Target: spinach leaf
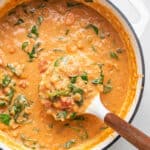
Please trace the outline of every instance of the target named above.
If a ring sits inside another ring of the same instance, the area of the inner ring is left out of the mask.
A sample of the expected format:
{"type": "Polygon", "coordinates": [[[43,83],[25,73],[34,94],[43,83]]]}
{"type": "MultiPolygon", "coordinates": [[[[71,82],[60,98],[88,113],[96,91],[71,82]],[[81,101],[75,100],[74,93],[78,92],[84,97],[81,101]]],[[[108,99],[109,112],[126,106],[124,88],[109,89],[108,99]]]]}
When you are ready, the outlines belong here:
{"type": "Polygon", "coordinates": [[[112,86],[110,84],[106,84],[105,86],[104,84],[104,88],[103,91],[104,89],[103,93],[106,94],[112,91],[112,86]]]}
{"type": "Polygon", "coordinates": [[[67,2],[67,7],[73,7],[81,5],[81,3],[75,2],[67,2]]]}
{"type": "Polygon", "coordinates": [[[91,47],[91,49],[95,52],[97,52],[97,50],[93,44],[91,47]]]}
{"type": "Polygon", "coordinates": [[[35,25],[33,26],[32,27],[30,31],[27,36],[30,38],[32,38],[36,40],[39,36],[38,28],[39,27],[35,25]]]}
{"type": "Polygon", "coordinates": [[[103,91],[104,94],[106,94],[112,91],[112,87],[113,88],[111,84],[111,80],[108,80],[106,84],[105,84],[103,88],[104,88],[103,91]]]}
{"type": "Polygon", "coordinates": [[[29,44],[29,42],[25,41],[27,42],[23,42],[22,45],[22,49],[24,52],[29,44]]]}
{"type": "Polygon", "coordinates": [[[93,80],[92,83],[95,84],[103,84],[104,80],[104,74],[102,72],[99,77],[99,78],[93,80]]]}
{"type": "Polygon", "coordinates": [[[117,52],[110,52],[110,57],[114,59],[118,60],[119,57],[118,56],[116,53],[117,52]]]}
{"type": "Polygon", "coordinates": [[[61,111],[56,114],[56,118],[61,119],[66,119],[67,115],[67,111],[61,111]]]}
{"type": "Polygon", "coordinates": [[[0,114],[0,122],[4,123],[5,125],[9,125],[11,118],[9,114],[0,114]]]}
{"type": "Polygon", "coordinates": [[[83,95],[84,92],[83,89],[79,88],[72,84],[68,84],[70,85],[68,86],[72,93],[74,94],[79,93],[79,94],[83,95]]]}
{"type": "Polygon", "coordinates": [[[44,19],[42,16],[39,16],[37,21],[37,25],[40,26],[42,23],[44,19]]]}
{"type": "Polygon", "coordinates": [[[82,76],[81,74],[81,79],[85,81],[86,84],[88,81],[88,77],[87,72],[83,72],[82,76]]]}
{"type": "Polygon", "coordinates": [[[71,93],[70,92],[69,90],[57,90],[55,91],[54,91],[50,93],[49,92],[49,97],[52,101],[53,100],[56,98],[63,96],[67,96],[71,93]]]}
{"type": "Polygon", "coordinates": [[[13,25],[19,25],[24,23],[24,20],[20,18],[19,18],[15,24],[13,25]]]}
{"type": "Polygon", "coordinates": [[[91,29],[89,28],[93,29],[93,30],[96,34],[97,36],[99,34],[99,30],[98,27],[92,24],[88,24],[85,28],[87,29],[91,29]]]}
{"type": "Polygon", "coordinates": [[[70,148],[75,144],[76,140],[74,139],[72,139],[68,141],[64,144],[64,148],[69,149],[70,148]]]}
{"type": "Polygon", "coordinates": [[[54,63],[54,67],[58,67],[60,63],[63,59],[65,57],[59,57],[54,63]]]}
{"type": "Polygon", "coordinates": [[[83,121],[85,120],[85,117],[83,116],[77,116],[72,120],[83,121]]]}
{"type": "Polygon", "coordinates": [[[10,84],[11,80],[10,76],[8,75],[4,75],[4,78],[2,80],[2,87],[4,87],[4,88],[8,86],[10,84]]]}
{"type": "Polygon", "coordinates": [[[100,128],[101,132],[102,131],[107,129],[109,127],[107,126],[103,126],[101,127],[100,128]]]}
{"type": "Polygon", "coordinates": [[[76,83],[78,76],[74,76],[70,77],[70,79],[71,83],[76,83]]]}
{"type": "Polygon", "coordinates": [[[68,88],[69,88],[71,93],[74,95],[77,93],[79,93],[81,95],[81,99],[77,101],[74,102],[80,107],[81,106],[82,106],[84,101],[83,100],[83,93],[84,93],[83,89],[77,87],[71,83],[72,84],[69,84],[68,88]]]}
{"type": "Polygon", "coordinates": [[[12,99],[13,99],[15,91],[15,89],[11,87],[8,93],[7,94],[7,95],[8,96],[10,103],[12,99]]]}
{"type": "Polygon", "coordinates": [[[31,51],[32,52],[27,52],[27,53],[29,57],[29,61],[31,61],[35,58],[36,58],[39,52],[43,50],[44,49],[39,49],[39,48],[41,44],[40,42],[37,42],[33,47],[31,51]]]}
{"type": "Polygon", "coordinates": [[[14,119],[16,123],[21,123],[27,120],[28,119],[27,115],[28,114],[24,112],[26,108],[30,106],[29,103],[24,95],[19,95],[15,98],[14,103],[10,108],[9,111],[10,109],[10,113],[13,112],[14,112],[14,119]],[[22,118],[22,121],[19,120],[19,118],[22,118]]]}
{"type": "Polygon", "coordinates": [[[75,119],[77,115],[77,114],[78,113],[75,112],[71,113],[70,118],[71,119],[75,119]]]}
{"type": "Polygon", "coordinates": [[[81,101],[76,101],[74,102],[78,105],[77,106],[81,107],[82,106],[84,101],[83,102],[83,98],[81,99],[79,100],[81,101]]]}
{"type": "Polygon", "coordinates": [[[5,107],[7,104],[5,101],[0,101],[0,107],[5,107]]]}
{"type": "Polygon", "coordinates": [[[100,74],[99,78],[93,80],[92,83],[95,84],[103,84],[104,80],[103,67],[102,69],[103,65],[104,64],[98,64],[98,65],[100,69],[100,74]]]}

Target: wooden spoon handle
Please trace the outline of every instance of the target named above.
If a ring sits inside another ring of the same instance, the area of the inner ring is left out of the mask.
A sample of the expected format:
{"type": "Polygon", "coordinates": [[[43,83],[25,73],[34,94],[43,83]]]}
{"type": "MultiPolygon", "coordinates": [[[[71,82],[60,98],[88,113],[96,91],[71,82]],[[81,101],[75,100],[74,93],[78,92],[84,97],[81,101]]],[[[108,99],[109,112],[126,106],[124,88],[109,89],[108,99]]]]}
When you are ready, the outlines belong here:
{"type": "Polygon", "coordinates": [[[128,141],[138,148],[138,149],[143,150],[150,150],[150,137],[149,137],[140,131],[123,120],[114,114],[113,113],[109,113],[105,116],[104,120],[107,125],[111,127],[115,130],[123,137],[128,141]]]}

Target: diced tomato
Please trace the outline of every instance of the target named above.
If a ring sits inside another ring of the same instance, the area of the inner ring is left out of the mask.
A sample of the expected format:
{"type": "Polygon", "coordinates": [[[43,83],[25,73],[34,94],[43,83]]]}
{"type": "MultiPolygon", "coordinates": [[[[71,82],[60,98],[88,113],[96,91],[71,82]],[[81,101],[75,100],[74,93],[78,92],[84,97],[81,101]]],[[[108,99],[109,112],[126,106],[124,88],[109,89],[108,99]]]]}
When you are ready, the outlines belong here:
{"type": "Polygon", "coordinates": [[[20,87],[25,89],[28,85],[28,84],[27,80],[21,80],[19,83],[19,85],[20,87]]]}
{"type": "Polygon", "coordinates": [[[72,98],[66,97],[64,98],[62,98],[61,101],[61,109],[69,109],[70,108],[71,109],[73,105],[73,101],[72,98]]]}
{"type": "Polygon", "coordinates": [[[44,60],[42,60],[41,62],[40,60],[39,67],[40,73],[43,73],[47,70],[48,66],[48,61],[44,60]]]}

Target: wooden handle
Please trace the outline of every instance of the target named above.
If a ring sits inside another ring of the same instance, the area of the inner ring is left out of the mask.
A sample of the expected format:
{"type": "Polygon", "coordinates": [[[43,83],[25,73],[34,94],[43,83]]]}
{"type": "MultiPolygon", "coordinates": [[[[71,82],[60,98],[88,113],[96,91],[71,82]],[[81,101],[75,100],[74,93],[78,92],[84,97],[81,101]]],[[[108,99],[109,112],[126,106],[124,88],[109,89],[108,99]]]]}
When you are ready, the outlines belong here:
{"type": "Polygon", "coordinates": [[[149,137],[140,131],[123,120],[114,114],[113,113],[109,113],[105,116],[104,120],[107,125],[111,127],[116,131],[123,137],[128,141],[138,148],[138,149],[143,150],[150,150],[150,137],[149,137]]]}

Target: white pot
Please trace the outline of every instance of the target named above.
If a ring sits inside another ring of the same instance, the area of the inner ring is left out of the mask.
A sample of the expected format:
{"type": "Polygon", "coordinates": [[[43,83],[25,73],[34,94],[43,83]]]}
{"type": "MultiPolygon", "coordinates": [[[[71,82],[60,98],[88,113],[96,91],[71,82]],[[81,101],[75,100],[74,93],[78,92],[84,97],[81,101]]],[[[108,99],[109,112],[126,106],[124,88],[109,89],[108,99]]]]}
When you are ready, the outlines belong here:
{"type": "MultiPolygon", "coordinates": [[[[119,19],[123,25],[125,29],[130,36],[130,39],[134,48],[138,70],[138,74],[144,75],[145,76],[145,68],[143,54],[141,46],[139,40],[139,38],[142,34],[149,20],[149,14],[143,2],[143,0],[128,0],[124,1],[118,0],[97,0],[97,2],[102,4],[109,8],[119,19]],[[134,13],[133,12],[130,8],[134,8],[138,15],[138,21],[135,23],[132,22],[132,16],[136,15],[134,14],[130,14],[130,12],[134,13]]],[[[139,107],[143,92],[143,89],[144,85],[145,77],[142,78],[139,78],[138,81],[136,95],[134,99],[131,107],[125,119],[126,121],[131,122],[133,119],[139,107]]],[[[112,145],[119,137],[117,133],[113,133],[113,135],[109,136],[106,140],[97,145],[93,150],[98,150],[105,149],[112,145]]],[[[0,0],[0,7],[4,5],[6,5],[4,4],[10,0],[0,0]]],[[[0,147],[4,150],[8,150],[8,149],[5,145],[1,144],[0,143],[0,147]]]]}

